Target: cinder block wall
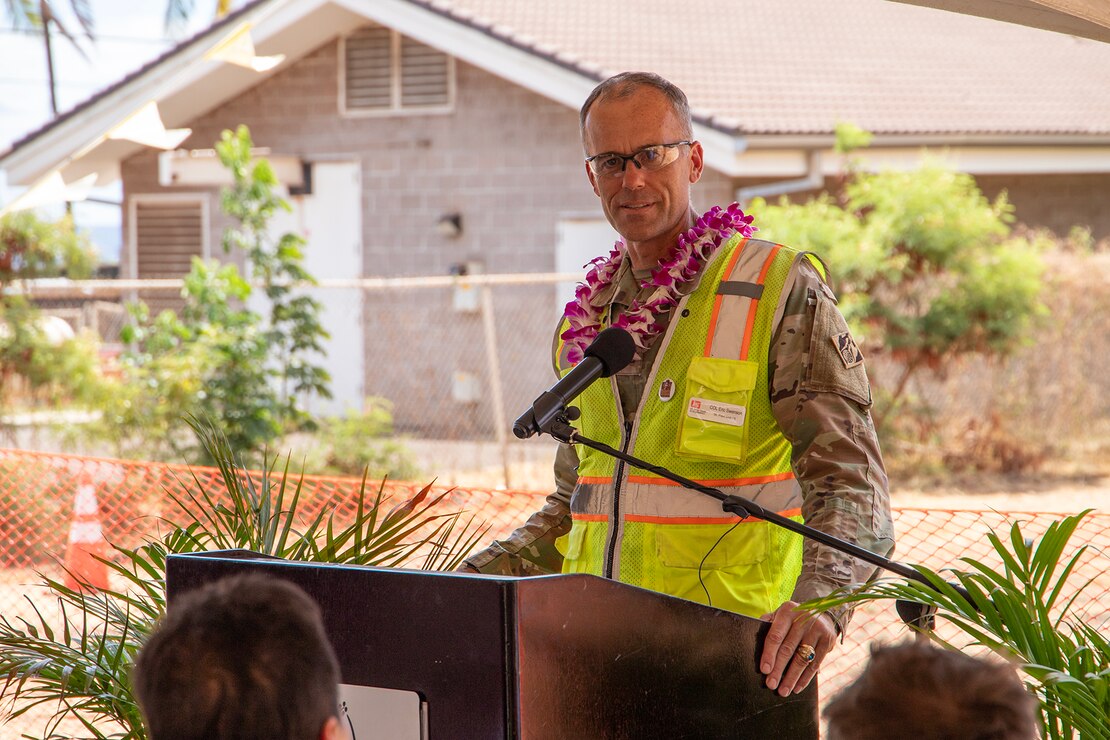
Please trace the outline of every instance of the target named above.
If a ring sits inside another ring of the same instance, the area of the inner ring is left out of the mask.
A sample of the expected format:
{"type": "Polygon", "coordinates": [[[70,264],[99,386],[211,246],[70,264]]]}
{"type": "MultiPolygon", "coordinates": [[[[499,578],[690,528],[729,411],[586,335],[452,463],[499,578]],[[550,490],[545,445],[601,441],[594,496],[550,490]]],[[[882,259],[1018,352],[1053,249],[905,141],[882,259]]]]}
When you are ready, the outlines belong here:
{"type": "MultiPolygon", "coordinates": [[[[445,275],[457,263],[480,260],[486,273],[549,272],[555,265],[556,225],[562,215],[602,212],[583,171],[577,112],[462,62],[456,64],[457,93],[453,112],[446,114],[344,117],[338,111],[338,44],[333,41],[244,94],[187,124],[195,131],[182,148],[210,148],[224,129],[249,125],[256,146],[312,161],[337,160],[362,162],[364,273],[375,276],[445,275]],[[443,237],[434,229],[440,214],[460,212],[464,230],[460,237],[443,237]]],[[[450,290],[368,295],[364,307],[367,393],[394,399],[397,425],[405,431],[435,435],[451,425],[453,436],[491,436],[496,421],[490,417],[488,393],[478,404],[454,403],[447,393],[457,370],[489,378],[480,315],[453,313],[450,290]]],[[[494,291],[506,412],[513,417],[552,381],[549,354],[554,318],[554,288],[494,291]]],[[[158,186],[156,156],[145,152],[127,161],[123,168],[125,199],[139,193],[168,191],[158,186]]],[[[710,171],[695,188],[698,207],[732,201],[729,179],[710,171]]],[[[210,191],[213,253],[220,254],[220,235],[229,222],[219,212],[218,193],[210,191]]],[[[599,255],[612,245],[600,244],[599,255]]]]}
{"type": "Polygon", "coordinates": [[[1089,228],[1095,241],[1110,241],[1110,173],[1091,173],[1087,174],[983,176],[976,178],[985,195],[993,200],[1003,189],[1014,206],[1017,221],[1030,226],[1047,228],[1065,238],[1073,226],[1085,226],[1089,228]]]}

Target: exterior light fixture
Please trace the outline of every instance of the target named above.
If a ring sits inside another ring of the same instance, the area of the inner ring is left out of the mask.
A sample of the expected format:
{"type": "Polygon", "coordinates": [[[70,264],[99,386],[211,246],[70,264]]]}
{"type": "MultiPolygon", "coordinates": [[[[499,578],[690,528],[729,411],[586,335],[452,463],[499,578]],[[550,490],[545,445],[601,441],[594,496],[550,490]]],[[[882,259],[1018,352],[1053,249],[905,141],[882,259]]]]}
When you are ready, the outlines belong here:
{"type": "Polygon", "coordinates": [[[463,231],[461,214],[457,212],[452,212],[440,216],[436,224],[436,231],[440,234],[446,237],[460,237],[463,231]]]}

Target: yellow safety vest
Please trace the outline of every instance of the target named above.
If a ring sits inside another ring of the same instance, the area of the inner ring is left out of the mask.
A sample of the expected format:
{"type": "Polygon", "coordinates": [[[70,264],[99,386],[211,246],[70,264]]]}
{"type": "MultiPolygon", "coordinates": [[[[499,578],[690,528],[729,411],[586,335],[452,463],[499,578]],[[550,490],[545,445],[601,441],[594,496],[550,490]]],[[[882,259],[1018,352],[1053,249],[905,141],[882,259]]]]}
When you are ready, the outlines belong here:
{"type": "MultiPolygon", "coordinates": [[[[776,310],[790,269],[804,254],[784,246],[735,236],[719,248],[704,270],[698,287],[677,305],[651,370],[634,420],[623,419],[615,378],[596,380],[578,399],[581,416],[575,423],[581,433],[725,493],[743,496],[785,516],[801,521],[801,493],[790,464],[791,448],[772,415],[768,387],[768,353],[776,310]]],[[[572,530],[556,544],[564,556],[563,573],[590,573],[746,615],[759,616],[775,609],[792,594],[802,563],[802,537],[771,524],[725,514],[718,501],[579,445],[579,479],[571,500],[572,530]]],[[[571,369],[559,344],[557,363],[563,374],[571,369]]]]}

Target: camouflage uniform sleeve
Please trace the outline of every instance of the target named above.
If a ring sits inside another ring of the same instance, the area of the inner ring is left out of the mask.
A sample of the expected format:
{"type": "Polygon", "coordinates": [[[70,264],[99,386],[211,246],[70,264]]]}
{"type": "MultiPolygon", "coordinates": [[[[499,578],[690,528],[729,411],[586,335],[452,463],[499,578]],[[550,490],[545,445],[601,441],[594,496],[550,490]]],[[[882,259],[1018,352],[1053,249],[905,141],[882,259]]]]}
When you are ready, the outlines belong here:
{"type": "MultiPolygon", "coordinates": [[[[526,576],[551,574],[561,572],[563,557],[554,544],[556,540],[571,530],[570,499],[577,482],[578,457],[574,446],[560,443],[554,463],[555,491],[547,497],[545,505],[505,539],[493,542],[490,546],[466,559],[460,569],[498,575],[526,576]]],[[[560,377],[557,364],[560,347],[559,336],[562,327],[560,322],[552,339],[553,370],[556,377],[560,377]]]]}
{"type": "Polygon", "coordinates": [[[576,484],[578,459],[573,445],[560,444],[554,461],[556,490],[547,497],[545,505],[505,539],[496,541],[486,549],[468,558],[464,563],[467,569],[488,574],[523,576],[541,575],[561,572],[563,556],[555,547],[555,540],[569,532],[571,527],[569,503],[571,494],[576,484]]]}
{"type": "MultiPolygon", "coordinates": [[[[871,398],[869,383],[862,361],[832,292],[808,260],[802,259],[796,264],[769,353],[772,410],[782,431],[792,445],[792,463],[803,492],[802,511],[806,524],[885,556],[893,552],[894,543],[887,479],[870,410],[871,398]]],[[[804,545],[802,570],[792,598],[798,602],[829,594],[838,587],[867,580],[875,575],[876,567],[806,539],[804,545]]],[[[831,612],[842,636],[852,613],[847,608],[831,612]]]]}

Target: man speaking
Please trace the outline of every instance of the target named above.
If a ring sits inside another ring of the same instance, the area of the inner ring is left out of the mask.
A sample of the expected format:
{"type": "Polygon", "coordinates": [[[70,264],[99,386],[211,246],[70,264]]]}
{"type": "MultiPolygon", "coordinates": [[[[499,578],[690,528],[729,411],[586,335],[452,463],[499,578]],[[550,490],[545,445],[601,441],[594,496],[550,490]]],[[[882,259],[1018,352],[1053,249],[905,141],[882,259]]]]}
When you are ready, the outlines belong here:
{"type": "MultiPolygon", "coordinates": [[[[560,377],[571,371],[598,333],[611,325],[627,330],[636,344],[633,361],[610,378],[592,382],[578,399],[580,433],[685,476],[884,555],[894,549],[887,481],[870,412],[871,396],[862,358],[835,301],[820,260],[791,248],[752,238],[752,219],[735,204],[698,213],[691,204],[691,187],[703,174],[703,147],[694,137],[686,94],[665,79],[650,73],[622,73],[598,84],[580,109],[586,174],[609,221],[622,238],[608,256],[594,260],[557,330],[553,362],[560,377]]],[[[759,663],[768,687],[785,696],[805,688],[847,624],[848,610],[817,616],[795,609],[798,603],[870,577],[875,567],[765,522],[725,515],[717,501],[581,446],[561,445],[555,464],[556,489],[542,509],[508,537],[466,560],[465,569],[500,574],[590,573],[773,622],[759,663]]]]}

